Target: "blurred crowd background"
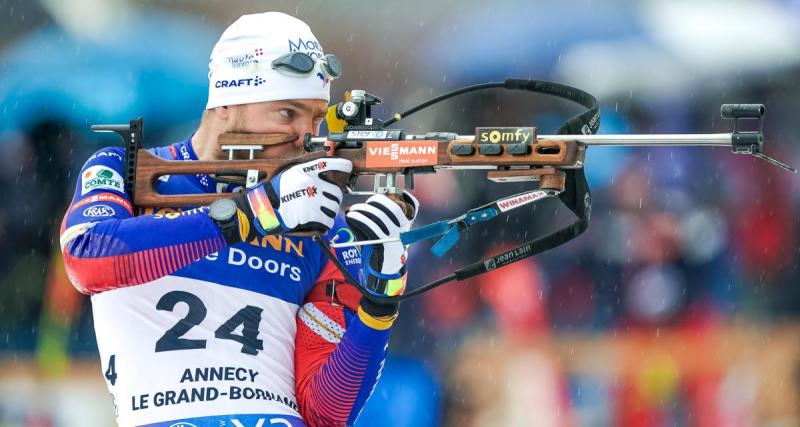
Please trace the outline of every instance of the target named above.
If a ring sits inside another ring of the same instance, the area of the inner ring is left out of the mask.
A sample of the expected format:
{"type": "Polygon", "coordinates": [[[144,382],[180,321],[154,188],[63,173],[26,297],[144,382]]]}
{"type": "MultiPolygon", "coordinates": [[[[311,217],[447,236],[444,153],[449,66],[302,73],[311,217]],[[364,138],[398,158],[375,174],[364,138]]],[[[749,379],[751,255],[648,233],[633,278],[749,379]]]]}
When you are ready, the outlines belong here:
{"type": "MultiPolygon", "coordinates": [[[[241,14],[279,9],[307,21],[325,48],[343,59],[346,74],[333,85],[332,98],[337,101],[347,89],[364,89],[385,99],[375,116],[387,116],[439,93],[465,85],[514,77],[559,81],[591,92],[601,100],[601,133],[699,133],[731,131],[731,124],[718,116],[722,103],[765,103],[766,152],[793,165],[800,165],[797,116],[800,105],[800,0],[499,1],[490,3],[467,0],[385,2],[125,0],[0,0],[0,312],[0,426],[112,426],[112,406],[100,372],[88,299],[72,289],[61,266],[57,231],[83,161],[97,148],[119,143],[114,137],[90,133],[88,125],[145,117],[145,146],[163,145],[186,138],[196,126],[206,100],[208,55],[221,31],[241,14]]],[[[595,200],[588,233],[547,253],[462,283],[448,285],[402,305],[385,374],[357,425],[418,426],[800,426],[800,179],[760,160],[719,148],[595,148],[588,151],[586,169],[595,200]]],[[[543,96],[488,91],[455,99],[397,124],[413,132],[446,131],[471,134],[476,126],[536,126],[542,134],[553,133],[578,107],[543,96]]],[[[442,276],[477,258],[540,235],[571,218],[556,201],[528,209],[472,230],[452,253],[438,260],[422,245],[411,250],[411,286],[442,276]]],[[[420,225],[448,217],[524,188],[517,184],[494,184],[479,172],[456,172],[417,177],[416,192],[423,205],[420,225]]]]}

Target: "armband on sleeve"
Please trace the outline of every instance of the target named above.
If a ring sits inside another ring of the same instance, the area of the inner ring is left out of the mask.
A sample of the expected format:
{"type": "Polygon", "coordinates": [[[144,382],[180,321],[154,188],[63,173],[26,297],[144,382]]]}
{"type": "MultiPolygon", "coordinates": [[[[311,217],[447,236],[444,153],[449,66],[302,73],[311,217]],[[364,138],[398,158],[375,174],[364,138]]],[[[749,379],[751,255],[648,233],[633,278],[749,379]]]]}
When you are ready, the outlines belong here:
{"type": "Polygon", "coordinates": [[[114,147],[100,150],[90,157],[81,170],[72,202],[63,220],[60,235],[61,248],[67,273],[74,286],[83,293],[92,294],[121,287],[145,283],[167,275],[224,247],[226,243],[219,228],[209,217],[207,207],[171,214],[134,216],[131,200],[125,192],[122,177],[124,169],[124,151],[120,148],[114,147]]]}

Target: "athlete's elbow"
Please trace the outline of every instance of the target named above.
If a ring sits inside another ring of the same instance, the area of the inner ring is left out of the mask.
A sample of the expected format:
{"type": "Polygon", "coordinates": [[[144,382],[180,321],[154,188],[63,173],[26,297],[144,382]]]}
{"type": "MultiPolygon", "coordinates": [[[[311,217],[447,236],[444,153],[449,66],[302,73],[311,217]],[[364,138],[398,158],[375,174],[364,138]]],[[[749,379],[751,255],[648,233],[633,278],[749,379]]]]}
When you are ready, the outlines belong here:
{"type": "Polygon", "coordinates": [[[82,279],[85,279],[78,274],[77,275],[75,270],[68,267],[66,269],[67,275],[74,288],[79,292],[86,295],[92,295],[98,293],[97,289],[102,288],[102,284],[95,283],[88,281],[82,279]]]}
{"type": "Polygon", "coordinates": [[[65,269],[70,280],[73,285],[79,292],[89,295],[95,294],[123,286],[125,279],[114,274],[108,274],[108,272],[114,272],[114,267],[111,261],[106,258],[82,258],[74,256],[65,251],[63,255],[65,269]]]}
{"type": "Polygon", "coordinates": [[[62,241],[62,253],[65,270],[72,284],[79,292],[90,295],[99,293],[108,290],[118,288],[132,282],[134,272],[117,268],[114,257],[105,255],[102,249],[98,249],[98,245],[102,246],[102,242],[98,242],[97,237],[87,233],[73,237],[68,241],[62,241]]]}

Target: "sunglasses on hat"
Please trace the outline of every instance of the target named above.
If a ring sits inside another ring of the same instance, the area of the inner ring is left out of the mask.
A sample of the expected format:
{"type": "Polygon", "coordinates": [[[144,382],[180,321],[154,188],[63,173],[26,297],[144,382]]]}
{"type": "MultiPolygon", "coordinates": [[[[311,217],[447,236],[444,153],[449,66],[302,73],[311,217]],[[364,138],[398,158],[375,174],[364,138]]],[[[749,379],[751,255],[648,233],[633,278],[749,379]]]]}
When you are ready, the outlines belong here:
{"type": "Polygon", "coordinates": [[[315,61],[309,54],[302,52],[292,52],[281,56],[272,62],[272,68],[280,71],[284,71],[301,76],[308,76],[313,72],[316,62],[320,63],[320,68],[326,80],[334,80],[342,76],[342,64],[338,57],[332,54],[328,54],[318,61],[315,61]]]}

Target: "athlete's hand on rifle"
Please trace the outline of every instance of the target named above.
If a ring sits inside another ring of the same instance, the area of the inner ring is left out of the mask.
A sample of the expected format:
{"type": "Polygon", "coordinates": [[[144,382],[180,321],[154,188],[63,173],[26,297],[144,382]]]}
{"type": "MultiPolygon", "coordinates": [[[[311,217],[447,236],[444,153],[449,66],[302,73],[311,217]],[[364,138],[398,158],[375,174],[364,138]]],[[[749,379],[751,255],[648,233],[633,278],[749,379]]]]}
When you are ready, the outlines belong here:
{"type": "Polygon", "coordinates": [[[339,158],[326,158],[292,166],[272,178],[244,191],[241,195],[234,199],[238,209],[238,234],[241,241],[249,241],[256,237],[287,232],[314,231],[324,232],[332,226],[342,201],[342,190],[325,176],[324,172],[340,172],[349,174],[352,170],[352,161],[339,158]]]}
{"type": "MultiPolygon", "coordinates": [[[[398,238],[401,232],[409,230],[419,210],[419,203],[415,197],[408,192],[404,192],[398,201],[381,194],[373,195],[363,203],[353,205],[347,210],[346,220],[357,241],[398,238]]],[[[383,296],[394,296],[402,294],[405,289],[405,282],[407,247],[400,240],[385,243],[362,246],[361,253],[363,271],[366,277],[362,278],[367,290],[376,295],[383,296]]],[[[365,299],[361,305],[369,314],[379,316],[394,315],[397,309],[396,304],[385,305],[371,303],[365,299]]]]}

